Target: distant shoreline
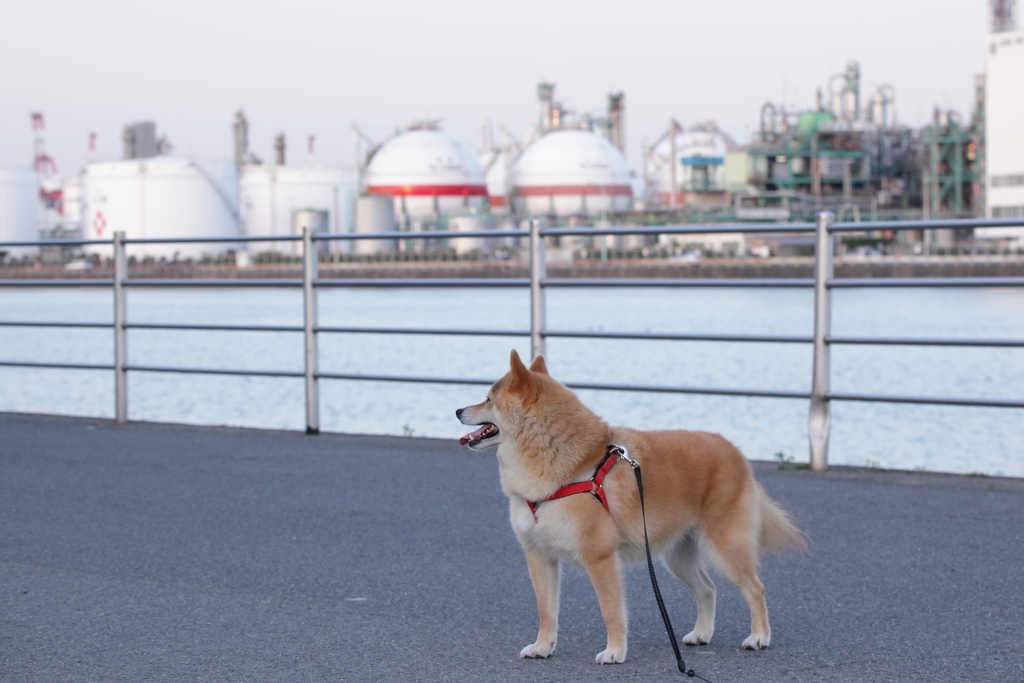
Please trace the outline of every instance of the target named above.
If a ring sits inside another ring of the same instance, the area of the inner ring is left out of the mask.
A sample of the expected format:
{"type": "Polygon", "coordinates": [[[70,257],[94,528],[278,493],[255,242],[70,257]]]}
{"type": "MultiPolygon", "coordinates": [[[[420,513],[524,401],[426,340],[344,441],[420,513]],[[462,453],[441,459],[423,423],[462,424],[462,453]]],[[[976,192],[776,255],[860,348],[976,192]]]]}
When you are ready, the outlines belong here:
{"type": "MultiPolygon", "coordinates": [[[[605,263],[598,261],[548,261],[547,276],[554,278],[760,279],[813,277],[813,257],[747,258],[712,258],[683,262],[661,259],[611,259],[605,263]]],[[[836,257],[835,278],[959,277],[1024,277],[1024,255],[918,256],[836,257]]],[[[349,263],[320,263],[320,278],[525,278],[529,276],[529,266],[526,262],[508,261],[382,261],[349,263]]],[[[240,267],[230,264],[137,264],[129,267],[132,278],[183,278],[268,279],[301,277],[301,266],[296,263],[262,264],[240,267]]],[[[80,270],[70,270],[60,265],[0,267],[0,279],[100,279],[112,277],[112,268],[106,265],[80,270]]]]}

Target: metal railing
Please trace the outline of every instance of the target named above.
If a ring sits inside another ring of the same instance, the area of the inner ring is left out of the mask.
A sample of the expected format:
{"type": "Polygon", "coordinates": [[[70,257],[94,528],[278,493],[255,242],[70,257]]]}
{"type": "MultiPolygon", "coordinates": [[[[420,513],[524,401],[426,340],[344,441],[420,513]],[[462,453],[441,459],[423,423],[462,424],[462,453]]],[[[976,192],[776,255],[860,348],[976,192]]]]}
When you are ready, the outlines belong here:
{"type": "Polygon", "coordinates": [[[835,278],[833,272],[834,239],[837,234],[870,230],[926,230],[1020,225],[1020,219],[986,220],[968,219],[859,223],[836,223],[831,212],[821,212],[814,223],[547,228],[542,220],[530,221],[530,229],[445,232],[444,239],[487,238],[519,238],[529,241],[529,278],[319,278],[317,242],[394,239],[411,240],[438,239],[437,232],[409,232],[314,234],[307,229],[300,235],[209,238],[129,238],[117,231],[111,240],[51,240],[0,243],[2,247],[111,245],[113,249],[113,279],[0,279],[0,287],[111,287],[114,300],[114,323],[84,323],[0,321],[3,327],[113,328],[114,332],[114,364],[56,363],[0,360],[0,366],[114,371],[115,377],[115,416],[119,424],[128,420],[127,373],[147,372],[304,378],[307,433],[319,432],[319,379],[475,385],[490,385],[494,379],[427,377],[323,372],[318,369],[318,334],[330,333],[529,337],[532,355],[543,354],[547,338],[659,340],[813,344],[811,391],[592,383],[573,382],[566,385],[576,389],[802,399],[810,401],[808,424],[811,469],[826,470],[830,420],[830,403],[835,400],[968,406],[1024,408],[1024,400],[837,393],[830,390],[829,347],[838,344],[1024,348],[1024,340],[863,337],[840,337],[831,335],[831,291],[837,288],[870,287],[1024,287],[1024,277],[835,278]],[[548,329],[545,314],[545,290],[552,288],[582,287],[794,287],[814,289],[814,328],[811,336],[564,331],[548,329]],[[546,273],[545,238],[580,236],[677,235],[712,233],[801,233],[816,235],[814,278],[722,279],[620,278],[549,278],[546,273]],[[530,292],[530,330],[510,330],[323,326],[318,323],[317,290],[333,287],[528,287],[530,292]],[[287,371],[155,366],[128,363],[127,331],[133,329],[271,332],[302,332],[304,339],[304,371],[287,371]],[[147,287],[301,287],[304,309],[303,326],[133,323],[127,319],[126,290],[147,287]],[[127,244],[291,242],[302,242],[302,278],[177,279],[129,278],[127,244]]]}

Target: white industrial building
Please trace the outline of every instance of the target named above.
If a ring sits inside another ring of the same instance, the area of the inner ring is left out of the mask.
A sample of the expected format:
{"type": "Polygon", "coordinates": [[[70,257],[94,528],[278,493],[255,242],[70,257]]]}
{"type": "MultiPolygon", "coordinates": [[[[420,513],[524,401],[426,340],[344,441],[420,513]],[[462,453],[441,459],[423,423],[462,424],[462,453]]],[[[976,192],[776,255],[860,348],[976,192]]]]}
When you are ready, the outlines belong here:
{"type": "MultiPolygon", "coordinates": [[[[0,242],[19,241],[34,241],[39,239],[39,180],[36,172],[32,170],[12,169],[0,169],[0,242]]],[[[8,258],[18,258],[39,252],[38,247],[0,247],[0,252],[5,252],[8,258]]]]}
{"type": "MultiPolygon", "coordinates": [[[[239,185],[241,233],[250,236],[299,235],[305,224],[314,227],[316,232],[350,232],[354,189],[351,173],[339,168],[310,165],[246,165],[242,169],[239,185]]],[[[253,254],[269,251],[292,254],[300,253],[300,245],[293,242],[260,242],[248,244],[248,253],[253,254]]],[[[332,242],[322,245],[322,249],[329,251],[348,251],[348,243],[332,242]]]]}
{"type": "MultiPolygon", "coordinates": [[[[238,192],[238,174],[235,164],[224,162],[206,162],[174,157],[153,157],[149,158],[87,164],[82,178],[85,209],[83,213],[82,232],[85,239],[109,239],[114,231],[124,231],[129,238],[206,237],[233,237],[239,235],[238,192]]],[[[169,259],[197,258],[238,248],[237,242],[217,243],[184,243],[129,245],[127,254],[140,258],[146,256],[169,259]]],[[[87,251],[109,256],[109,248],[91,247],[87,251]]]]}
{"type": "MultiPolygon", "coordinates": [[[[1021,218],[1024,223],[1024,30],[993,32],[988,38],[985,85],[986,145],[986,168],[987,218],[1021,218]]],[[[976,236],[985,239],[1010,239],[1024,244],[1024,227],[1014,228],[984,228],[976,230],[976,236]]]]}

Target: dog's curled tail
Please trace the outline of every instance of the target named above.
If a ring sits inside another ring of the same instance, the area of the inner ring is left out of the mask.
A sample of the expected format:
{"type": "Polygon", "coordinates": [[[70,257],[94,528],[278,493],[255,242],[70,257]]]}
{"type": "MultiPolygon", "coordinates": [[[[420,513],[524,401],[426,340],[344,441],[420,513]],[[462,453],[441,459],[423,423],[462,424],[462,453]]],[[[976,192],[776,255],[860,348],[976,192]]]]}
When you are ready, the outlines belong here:
{"type": "Polygon", "coordinates": [[[790,549],[797,550],[807,550],[808,536],[796,527],[790,514],[781,508],[775,501],[771,499],[758,482],[757,487],[760,509],[761,528],[760,533],[760,547],[765,551],[774,553],[790,549]]]}

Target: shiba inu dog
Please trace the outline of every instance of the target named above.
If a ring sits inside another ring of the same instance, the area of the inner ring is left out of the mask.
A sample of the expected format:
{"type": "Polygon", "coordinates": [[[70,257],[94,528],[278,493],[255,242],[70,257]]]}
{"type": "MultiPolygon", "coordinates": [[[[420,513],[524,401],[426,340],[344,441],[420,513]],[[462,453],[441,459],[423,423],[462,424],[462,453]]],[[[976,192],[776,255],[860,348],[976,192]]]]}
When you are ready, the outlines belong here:
{"type": "Polygon", "coordinates": [[[547,658],[554,650],[557,638],[561,562],[572,563],[585,569],[596,591],[607,632],[607,646],[595,658],[601,664],[622,663],[627,655],[627,616],[620,570],[623,565],[645,560],[643,522],[636,480],[630,467],[610,458],[609,444],[621,445],[642,468],[650,551],[661,558],[671,572],[693,590],[698,608],[696,625],[683,639],[687,645],[707,645],[714,632],[716,589],[705,568],[706,563],[718,570],[740,590],[751,612],[751,632],[742,647],[756,651],[769,646],[771,635],[763,586],[757,575],[760,552],[805,546],[805,537],[753,477],[749,463],[734,445],[719,435],[693,431],[642,431],[609,425],[583,405],[574,393],[549,375],[542,355],[527,368],[513,349],[510,371],[491,386],[484,402],[455,411],[461,423],[480,427],[459,441],[475,451],[496,448],[502,489],[509,499],[511,523],[526,556],[538,606],[539,626],[536,641],[520,651],[523,658],[547,658]],[[570,491],[595,494],[551,496],[567,485],[581,482],[570,491]]]}

